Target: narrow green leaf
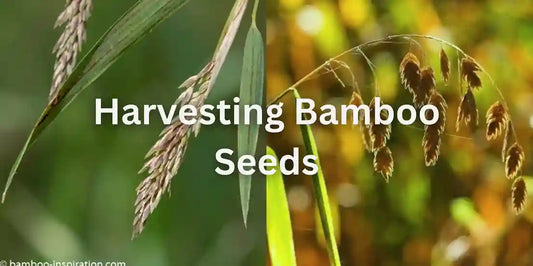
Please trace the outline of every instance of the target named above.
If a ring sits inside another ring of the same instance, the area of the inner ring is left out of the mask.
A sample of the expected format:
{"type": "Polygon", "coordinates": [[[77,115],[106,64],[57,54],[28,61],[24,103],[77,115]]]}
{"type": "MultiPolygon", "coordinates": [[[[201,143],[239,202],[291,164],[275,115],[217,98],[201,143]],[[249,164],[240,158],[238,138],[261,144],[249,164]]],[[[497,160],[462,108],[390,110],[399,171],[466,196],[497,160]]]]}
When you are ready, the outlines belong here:
{"type": "MultiPolygon", "coordinates": [[[[339,206],[337,201],[335,197],[331,196],[329,199],[331,215],[332,217],[334,232],[335,238],[338,242],[340,239],[341,232],[340,229],[340,223],[339,206]]],[[[317,240],[320,245],[327,248],[327,242],[325,237],[322,223],[320,219],[320,215],[319,211],[318,206],[315,206],[315,218],[318,221],[315,223],[317,240]]]]}
{"type": "MultiPolygon", "coordinates": [[[[244,105],[262,105],[264,88],[264,46],[262,37],[260,32],[253,22],[247,34],[244,50],[243,66],[242,71],[240,93],[240,113],[244,115],[244,105]]],[[[256,149],[259,131],[259,126],[257,122],[258,117],[256,112],[252,112],[249,123],[245,124],[242,116],[241,121],[238,126],[238,156],[249,155],[255,156],[256,149]]],[[[242,212],[245,226],[246,225],[249,208],[250,195],[252,176],[248,175],[239,174],[240,195],[242,212]]]]}
{"type": "MultiPolygon", "coordinates": [[[[291,266],[296,264],[292,230],[289,209],[282,175],[279,166],[274,166],[275,173],[267,176],[267,193],[266,197],[267,205],[267,234],[269,250],[272,266],[291,266]]],[[[273,156],[278,161],[275,153],[271,148],[267,146],[267,155],[273,156]]]]}
{"type": "MultiPolygon", "coordinates": [[[[340,266],[340,259],[337,247],[334,230],[334,222],[332,216],[330,205],[330,201],[328,196],[327,189],[319,158],[317,146],[310,125],[301,125],[300,130],[303,138],[307,153],[316,156],[316,165],[318,166],[318,170],[317,174],[313,175],[313,183],[316,201],[322,225],[322,227],[327,244],[328,253],[331,265],[340,266]]],[[[295,98],[301,98],[297,90],[296,89],[292,89],[295,98]]]]}
{"type": "Polygon", "coordinates": [[[6,194],[22,160],[28,148],[56,117],[62,111],[85,89],[103,73],[129,48],[144,37],[156,26],[172,15],[176,11],[186,4],[190,0],[141,0],[136,3],[120,18],[116,21],[91,49],[83,59],[79,63],[76,68],[59,90],[57,98],[47,105],[33,128],[15,162],[10,172],[2,197],[2,202],[4,202],[6,194]]]}

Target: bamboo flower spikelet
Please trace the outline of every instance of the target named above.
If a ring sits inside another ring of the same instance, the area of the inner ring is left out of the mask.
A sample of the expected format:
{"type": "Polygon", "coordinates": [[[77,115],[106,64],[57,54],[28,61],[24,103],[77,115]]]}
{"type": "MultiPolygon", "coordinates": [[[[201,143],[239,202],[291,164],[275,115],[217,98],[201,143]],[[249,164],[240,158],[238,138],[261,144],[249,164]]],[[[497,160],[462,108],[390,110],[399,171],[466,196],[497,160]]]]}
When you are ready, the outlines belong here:
{"type": "Polygon", "coordinates": [[[49,96],[49,100],[52,101],[57,95],[58,90],[63,84],[72,72],[76,64],[77,55],[81,51],[82,45],[86,39],[86,23],[91,15],[92,5],[92,0],[67,0],[66,3],[65,8],[57,19],[54,27],[58,27],[66,24],[65,28],[59,39],[53,48],[53,52],[56,56],[52,83],[49,96]]]}
{"type": "MultiPolygon", "coordinates": [[[[522,170],[525,159],[525,151],[519,143],[504,96],[492,78],[475,59],[467,54],[454,44],[432,36],[414,34],[390,35],[385,38],[367,42],[354,47],[327,61],[291,86],[292,90],[318,72],[323,69],[327,70],[330,62],[340,62],[340,58],[351,53],[360,53],[366,60],[369,67],[373,72],[374,65],[362,52],[363,48],[381,43],[385,43],[393,39],[406,39],[415,44],[414,38],[421,38],[438,42],[441,46],[445,45],[455,50],[457,54],[458,85],[461,99],[457,112],[455,129],[458,133],[463,125],[469,127],[470,132],[475,132],[479,123],[479,111],[474,93],[482,88],[482,80],[479,74],[485,74],[500,98],[490,106],[486,114],[486,141],[494,141],[499,137],[504,135],[501,156],[505,166],[505,176],[511,180],[515,180],[512,189],[512,205],[516,212],[520,213],[524,207],[527,195],[522,170]]],[[[425,126],[422,142],[426,167],[435,166],[439,158],[442,140],[446,134],[445,127],[448,106],[444,95],[438,92],[433,68],[420,60],[414,52],[410,51],[404,55],[399,65],[399,77],[402,85],[413,97],[412,101],[417,109],[424,105],[429,104],[437,108],[439,116],[435,124],[425,126]]],[[[394,162],[391,151],[387,144],[391,134],[391,126],[377,125],[372,120],[369,126],[360,126],[362,142],[367,150],[373,152],[374,158],[373,164],[375,173],[380,173],[388,183],[393,172],[394,162]]],[[[444,86],[450,86],[451,68],[450,60],[445,50],[441,47],[439,57],[440,69],[444,86]]],[[[358,88],[355,84],[350,103],[356,105],[362,104],[363,99],[358,88]]],[[[339,77],[334,70],[329,70],[339,82],[344,87],[344,83],[339,77]]],[[[374,112],[374,100],[370,105],[370,112],[374,112]]],[[[375,91],[374,96],[379,96],[379,90],[375,91]]],[[[377,83],[375,74],[373,83],[377,83]]],[[[425,118],[432,119],[432,115],[425,118]]]]}
{"type": "MultiPolygon", "coordinates": [[[[135,206],[132,239],[141,233],[149,216],[156,208],[161,198],[162,194],[170,189],[170,181],[176,174],[182,162],[187,146],[187,142],[191,133],[198,134],[201,124],[199,118],[197,123],[192,125],[185,125],[179,119],[175,119],[169,126],[162,131],[160,138],[154,145],[145,157],[149,158],[140,172],[146,171],[148,175],[137,188],[137,198],[135,202],[135,206]]],[[[180,106],[189,105],[195,106],[198,110],[203,105],[214,85],[237,33],[244,13],[249,0],[237,0],[228,18],[212,60],[196,75],[192,76],[183,82],[179,87],[185,89],[178,98],[176,104],[180,106]]]]}
{"type": "MultiPolygon", "coordinates": [[[[135,202],[135,214],[134,221],[133,238],[142,232],[148,216],[155,210],[162,196],[165,192],[170,190],[170,183],[172,179],[176,174],[183,160],[184,155],[187,148],[188,139],[191,133],[198,134],[200,127],[200,119],[195,125],[188,125],[184,124],[176,117],[172,123],[161,132],[160,138],[149,151],[146,156],[148,160],[140,171],[140,173],[147,172],[148,176],[140,184],[137,188],[137,198],[135,202]]],[[[180,87],[185,89],[178,98],[175,104],[181,106],[188,105],[192,105],[200,108],[204,103],[209,93],[209,83],[211,79],[213,64],[209,63],[202,71],[186,80],[180,87]]]]}

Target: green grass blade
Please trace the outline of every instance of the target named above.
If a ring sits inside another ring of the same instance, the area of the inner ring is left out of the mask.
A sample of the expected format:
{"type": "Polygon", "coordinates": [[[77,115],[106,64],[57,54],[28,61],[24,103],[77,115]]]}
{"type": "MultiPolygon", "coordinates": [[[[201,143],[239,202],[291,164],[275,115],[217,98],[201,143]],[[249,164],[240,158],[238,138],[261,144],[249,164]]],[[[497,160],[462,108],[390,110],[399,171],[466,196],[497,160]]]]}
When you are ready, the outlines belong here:
{"type": "MultiPolygon", "coordinates": [[[[313,177],[313,183],[316,201],[318,208],[319,214],[323,229],[324,234],[327,244],[328,253],[331,265],[340,266],[340,259],[337,247],[334,230],[334,224],[331,212],[330,203],[324,177],[320,163],[318,151],[312,130],[309,125],[301,125],[300,130],[303,138],[307,153],[316,156],[316,163],[318,167],[318,172],[313,177]]],[[[294,98],[301,98],[297,90],[293,89],[294,98]]]]}
{"type": "MultiPolygon", "coordinates": [[[[254,21],[248,32],[245,43],[240,92],[240,114],[244,113],[244,105],[262,105],[264,88],[264,46],[262,36],[254,21]]],[[[253,111],[248,124],[244,124],[242,116],[238,128],[238,156],[247,155],[255,155],[259,131],[259,126],[257,122],[257,115],[253,111]]],[[[252,175],[247,175],[239,174],[239,181],[241,205],[244,223],[246,226],[249,207],[250,195],[252,179],[252,175]]]]}
{"type": "MultiPolygon", "coordinates": [[[[338,242],[340,239],[340,225],[339,206],[337,200],[334,196],[330,196],[329,201],[330,205],[330,209],[333,223],[334,233],[335,238],[338,242]]],[[[315,206],[315,218],[318,222],[315,222],[316,231],[316,235],[318,243],[323,247],[327,247],[327,242],[325,237],[322,223],[320,219],[320,215],[319,211],[318,206],[315,206]]]]}
{"type": "MultiPolygon", "coordinates": [[[[272,175],[267,176],[267,193],[266,197],[267,205],[267,232],[268,244],[271,261],[273,266],[292,266],[296,264],[292,230],[289,209],[282,175],[278,165],[273,168],[277,171],[272,175]]],[[[271,148],[267,146],[267,154],[277,158],[275,153],[271,148]]]]}
{"type": "Polygon", "coordinates": [[[12,181],[27,150],[40,134],[56,117],[59,113],[63,110],[85,89],[103,73],[130,47],[139,41],[155,27],[187,3],[190,0],[141,0],[136,3],[120,18],[116,21],[91,49],[76,67],[76,68],[59,90],[57,98],[46,106],[40,117],[34,126],[15,162],[10,172],[2,197],[2,202],[4,202],[6,194],[12,181]]]}

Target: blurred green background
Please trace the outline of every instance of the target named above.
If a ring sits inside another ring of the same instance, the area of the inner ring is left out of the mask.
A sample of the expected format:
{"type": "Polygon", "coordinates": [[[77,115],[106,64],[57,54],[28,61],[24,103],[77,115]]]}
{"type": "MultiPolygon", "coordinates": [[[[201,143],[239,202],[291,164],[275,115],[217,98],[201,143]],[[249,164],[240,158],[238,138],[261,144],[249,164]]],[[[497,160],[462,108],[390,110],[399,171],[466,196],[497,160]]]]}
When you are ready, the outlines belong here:
{"type": "MultiPolygon", "coordinates": [[[[475,93],[480,116],[480,128],[471,134],[465,130],[455,133],[455,121],[461,96],[458,92],[457,55],[453,50],[436,42],[417,39],[422,47],[406,40],[378,45],[364,51],[374,65],[383,101],[395,107],[411,102],[413,97],[400,85],[398,69],[401,59],[409,50],[421,57],[422,64],[432,66],[436,73],[437,88],[448,101],[447,126],[448,135],[443,138],[440,157],[436,167],[425,167],[422,147],[423,125],[408,127],[393,123],[390,145],[395,161],[395,168],[390,183],[386,184],[380,175],[373,173],[372,164],[373,156],[363,150],[359,129],[348,126],[322,126],[317,123],[313,127],[336,219],[341,261],[348,265],[533,265],[533,207],[529,199],[523,214],[516,216],[510,203],[512,181],[506,179],[500,151],[502,140],[488,143],[485,139],[485,114],[489,106],[500,98],[485,75],[481,74],[484,87],[475,93]],[[452,64],[452,82],[447,86],[443,83],[439,69],[439,50],[445,47],[452,64]]],[[[396,34],[409,33],[434,35],[457,45],[474,58],[492,75],[507,100],[520,143],[525,149],[526,159],[522,174],[533,175],[532,153],[533,75],[533,4],[529,1],[463,1],[396,0],[386,1],[354,0],[277,0],[267,2],[267,99],[271,99],[327,60],[358,44],[396,34]]],[[[287,188],[292,218],[298,265],[328,265],[327,253],[317,231],[313,194],[310,177],[286,177],[287,188]]],[[[348,104],[352,88],[343,88],[333,75],[321,71],[299,87],[300,95],[314,99],[318,104],[348,104]]],[[[286,130],[282,133],[270,135],[267,142],[280,156],[290,153],[294,146],[303,146],[299,129],[295,122],[292,102],[289,95],[285,101],[286,130]]],[[[374,84],[372,73],[362,56],[352,54],[342,58],[352,69],[367,105],[372,95],[374,84]]],[[[349,74],[339,69],[338,74],[347,84],[351,84],[349,74]]],[[[529,179],[529,191],[533,190],[529,179]]]]}
{"type": "MultiPolygon", "coordinates": [[[[258,178],[253,185],[250,219],[247,231],[242,224],[237,177],[219,177],[213,172],[217,165],[213,155],[220,148],[236,146],[236,128],[213,126],[202,129],[198,139],[191,139],[185,161],[172,184],[172,196],[164,196],[155,212],[151,216],[142,235],[134,241],[130,241],[136,185],[146,176],[137,174],[144,162],[144,155],[156,140],[163,127],[162,123],[153,123],[149,126],[111,126],[109,115],[105,118],[103,126],[95,126],[94,98],[102,98],[104,104],[109,105],[112,98],[118,98],[121,107],[127,104],[172,104],[180,92],[177,87],[183,80],[199,71],[210,59],[234,1],[228,0],[194,0],[153,31],[140,43],[131,49],[69,107],[42,136],[31,149],[15,179],[5,204],[0,207],[0,259],[25,260],[102,260],[125,261],[132,265],[264,265],[266,248],[265,241],[264,179],[258,178]]],[[[63,8],[64,1],[0,1],[0,173],[2,185],[30,129],[46,104],[54,60],[51,50],[62,29],[53,29],[55,19],[63,8]]],[[[208,102],[212,103],[238,95],[244,37],[250,21],[247,13],[236,41],[208,102]]],[[[136,1],[130,0],[118,1],[95,1],[92,16],[88,23],[88,39],[82,53],[86,52],[115,20],[136,1]]]]}

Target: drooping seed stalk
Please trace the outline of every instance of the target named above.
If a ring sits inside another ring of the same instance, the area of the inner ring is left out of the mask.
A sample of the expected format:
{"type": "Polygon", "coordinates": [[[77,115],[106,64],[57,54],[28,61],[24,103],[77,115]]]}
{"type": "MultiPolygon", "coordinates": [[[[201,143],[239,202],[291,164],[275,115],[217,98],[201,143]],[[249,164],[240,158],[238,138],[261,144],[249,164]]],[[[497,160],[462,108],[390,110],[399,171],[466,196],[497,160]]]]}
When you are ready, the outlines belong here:
{"type": "MultiPolygon", "coordinates": [[[[188,139],[191,134],[197,135],[200,129],[200,118],[195,125],[186,125],[175,119],[169,126],[164,129],[159,140],[153,146],[147,155],[148,159],[141,171],[149,175],[137,186],[137,198],[135,202],[135,213],[132,238],[138,236],[143,230],[148,217],[156,208],[163,194],[169,190],[172,178],[177,174],[187,147],[188,139]]],[[[206,99],[213,87],[235,38],[249,0],[236,0],[227,20],[212,59],[199,73],[188,78],[180,87],[185,89],[178,98],[177,103],[181,105],[191,104],[198,108],[204,104],[206,99]]]]}
{"type": "Polygon", "coordinates": [[[58,27],[66,24],[65,28],[59,39],[55,45],[52,52],[56,54],[56,59],[55,63],[52,83],[49,96],[49,100],[51,101],[55,99],[57,95],[59,87],[61,87],[73,70],[76,64],[78,54],[81,50],[82,46],[86,39],[86,24],[91,14],[92,6],[92,0],[67,0],[65,8],[58,17],[54,27],[58,27]]]}
{"type": "Polygon", "coordinates": [[[413,38],[429,39],[448,46],[455,50],[463,56],[471,59],[479,66],[481,71],[486,74],[493,87],[497,92],[503,103],[507,108],[507,103],[502,92],[495,82],[492,77],[482,66],[482,65],[456,45],[448,41],[431,35],[409,34],[399,34],[397,35],[392,35],[382,38],[366,42],[351,48],[328,60],[300,79],[272,100],[270,101],[269,105],[277,102],[292,89],[299,87],[302,83],[306,81],[323,70],[329,65],[331,61],[338,60],[344,56],[351,53],[358,53],[369,47],[381,44],[389,43],[394,40],[399,39],[406,39],[410,41],[414,41],[413,38]]]}
{"type": "MultiPolygon", "coordinates": [[[[289,93],[293,94],[295,98],[301,98],[297,88],[303,83],[323,70],[328,70],[333,73],[338,78],[335,70],[331,68],[331,63],[341,61],[340,58],[351,53],[358,53],[362,55],[372,72],[374,79],[376,79],[372,62],[369,59],[363,52],[364,49],[372,46],[390,42],[396,39],[406,39],[420,45],[412,38],[418,38],[432,40],[448,46],[456,50],[459,56],[461,55],[469,60],[479,67],[480,71],[486,74],[491,83],[492,87],[496,90],[503,104],[504,108],[508,110],[508,106],[502,92],[498,87],[491,76],[476,60],[454,44],[434,36],[414,34],[402,34],[398,35],[393,35],[364,43],[347,50],[336,56],[328,60],[297,81],[272,99],[267,105],[271,105],[276,103],[289,93]]],[[[335,239],[333,235],[333,229],[332,221],[328,218],[329,208],[329,203],[324,200],[327,196],[325,184],[321,170],[318,175],[313,177],[313,182],[324,233],[328,242],[328,250],[332,264],[337,265],[338,257],[335,239]]],[[[513,201],[515,209],[518,212],[523,206],[525,199],[525,187],[521,178],[513,186],[513,201]]],[[[314,140],[310,125],[301,126],[301,130],[308,152],[319,154],[314,145],[314,140]]],[[[427,148],[431,148],[433,152],[432,156],[426,157],[426,165],[430,165],[434,164],[438,156],[438,150],[431,147],[426,143],[427,148]]],[[[435,129],[438,134],[437,145],[440,143],[440,135],[444,134],[444,123],[435,129]]],[[[524,157],[514,156],[516,163],[518,169],[519,169],[524,157]]],[[[375,94],[379,96],[379,91],[376,80],[375,94]]],[[[443,113],[446,111],[444,100],[441,108],[443,113]]],[[[514,135],[514,139],[516,139],[516,133],[511,129],[510,134],[514,135]]],[[[462,82],[461,72],[459,74],[460,80],[462,82]]],[[[508,114],[509,122],[511,119],[510,114],[508,114]]],[[[461,65],[458,63],[459,72],[461,65]]],[[[319,162],[317,161],[320,170],[321,168],[319,162]]],[[[518,154],[521,150],[514,152],[518,154]]],[[[424,142],[428,142],[427,138],[424,142]]]]}

